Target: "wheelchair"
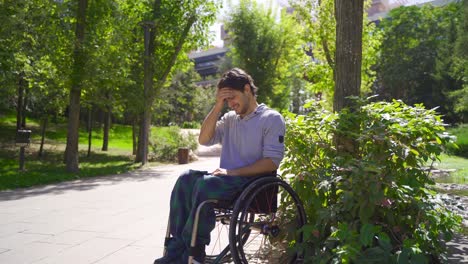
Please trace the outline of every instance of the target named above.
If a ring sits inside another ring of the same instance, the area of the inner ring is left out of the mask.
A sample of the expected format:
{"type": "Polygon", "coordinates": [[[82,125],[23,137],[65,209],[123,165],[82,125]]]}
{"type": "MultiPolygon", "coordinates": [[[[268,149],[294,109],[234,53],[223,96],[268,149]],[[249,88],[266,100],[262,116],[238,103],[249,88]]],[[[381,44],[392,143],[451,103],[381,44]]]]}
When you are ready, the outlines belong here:
{"type": "MultiPolygon", "coordinates": [[[[200,220],[199,213],[202,208],[210,203],[216,213],[216,223],[215,228],[211,233],[211,242],[206,248],[206,263],[273,263],[277,264],[288,263],[303,263],[302,251],[298,249],[303,240],[302,226],[306,223],[306,215],[302,204],[299,198],[292,188],[282,179],[278,176],[264,176],[256,179],[249,183],[234,201],[214,200],[206,200],[198,206],[194,221],[188,263],[192,264],[193,254],[190,254],[195,248],[198,225],[200,220]]],[[[164,254],[166,254],[166,247],[170,238],[169,225],[166,234],[164,254]]]]}

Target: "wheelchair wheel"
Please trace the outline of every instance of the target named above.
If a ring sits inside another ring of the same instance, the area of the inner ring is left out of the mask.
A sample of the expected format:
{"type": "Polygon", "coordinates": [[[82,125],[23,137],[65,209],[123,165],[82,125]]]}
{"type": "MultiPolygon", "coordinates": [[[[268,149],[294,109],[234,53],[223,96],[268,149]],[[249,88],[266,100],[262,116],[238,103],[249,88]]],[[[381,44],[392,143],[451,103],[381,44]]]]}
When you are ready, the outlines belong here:
{"type": "MultiPolygon", "coordinates": [[[[232,215],[232,209],[215,208],[216,219],[216,223],[215,228],[211,234],[211,240],[210,245],[207,246],[206,250],[206,259],[205,263],[211,264],[212,263],[232,263],[233,259],[231,255],[229,244],[229,228],[232,215]]],[[[251,215],[247,215],[243,222],[253,222],[254,218],[254,214],[249,214],[251,215]]],[[[250,232],[244,232],[242,240],[245,244],[249,236],[250,232]]]]}
{"type": "Polygon", "coordinates": [[[303,242],[303,235],[301,228],[306,222],[306,218],[302,203],[295,192],[287,183],[280,179],[275,177],[264,177],[256,180],[249,185],[242,193],[235,204],[230,222],[229,235],[230,249],[234,263],[302,263],[302,254],[293,247],[298,246],[303,242]]]}

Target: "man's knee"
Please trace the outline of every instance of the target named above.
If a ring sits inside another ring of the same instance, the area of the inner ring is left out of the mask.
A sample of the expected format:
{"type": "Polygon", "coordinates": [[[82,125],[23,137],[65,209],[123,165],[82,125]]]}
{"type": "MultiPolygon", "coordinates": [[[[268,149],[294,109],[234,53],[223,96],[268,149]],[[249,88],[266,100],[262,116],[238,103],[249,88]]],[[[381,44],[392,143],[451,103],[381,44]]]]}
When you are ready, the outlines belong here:
{"type": "Polygon", "coordinates": [[[224,181],[222,177],[209,175],[198,179],[193,186],[193,194],[192,199],[195,201],[201,202],[208,199],[213,199],[220,200],[229,199],[232,194],[232,186],[224,181]]]}
{"type": "Polygon", "coordinates": [[[199,192],[203,192],[208,191],[215,190],[219,188],[219,184],[218,183],[219,181],[218,177],[209,175],[211,176],[209,176],[199,177],[194,184],[194,190],[196,190],[199,192]]]}
{"type": "Polygon", "coordinates": [[[177,180],[177,181],[176,185],[180,183],[192,185],[196,181],[199,176],[199,173],[195,173],[195,171],[191,170],[187,170],[180,174],[177,180]]]}
{"type": "Polygon", "coordinates": [[[180,179],[184,179],[192,177],[191,170],[187,170],[180,174],[178,178],[180,179]]]}

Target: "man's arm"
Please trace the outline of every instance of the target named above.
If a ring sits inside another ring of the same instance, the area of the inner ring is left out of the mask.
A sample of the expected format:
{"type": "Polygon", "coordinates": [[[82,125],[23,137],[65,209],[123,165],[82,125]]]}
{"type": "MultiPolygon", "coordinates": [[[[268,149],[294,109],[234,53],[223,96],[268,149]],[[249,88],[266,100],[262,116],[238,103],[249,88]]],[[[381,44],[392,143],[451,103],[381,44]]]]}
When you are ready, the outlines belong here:
{"type": "Polygon", "coordinates": [[[225,99],[226,99],[232,96],[232,93],[230,89],[218,89],[216,96],[216,102],[213,108],[205,118],[202,124],[198,140],[201,145],[207,144],[213,137],[215,133],[216,124],[218,119],[218,117],[223,108],[225,99]]]}
{"type": "Polygon", "coordinates": [[[211,139],[214,136],[215,132],[216,125],[218,118],[220,111],[221,113],[222,106],[220,110],[216,105],[215,105],[210,112],[206,117],[202,124],[198,140],[201,145],[206,145],[211,139]]]}
{"type": "Polygon", "coordinates": [[[256,176],[260,175],[269,174],[277,170],[278,166],[269,158],[263,158],[248,166],[240,168],[228,170],[220,168],[212,172],[213,175],[222,176],[226,175],[233,176],[256,176]]]}

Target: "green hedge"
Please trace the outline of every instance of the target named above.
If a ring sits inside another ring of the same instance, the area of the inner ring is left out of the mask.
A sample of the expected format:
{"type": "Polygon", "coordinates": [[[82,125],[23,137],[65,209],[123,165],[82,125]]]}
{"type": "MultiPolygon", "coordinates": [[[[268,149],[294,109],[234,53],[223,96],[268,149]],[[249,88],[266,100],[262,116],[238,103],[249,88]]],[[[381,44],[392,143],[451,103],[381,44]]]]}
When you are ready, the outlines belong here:
{"type": "Polygon", "coordinates": [[[449,128],[449,132],[455,136],[456,136],[456,146],[449,146],[448,150],[449,154],[451,154],[463,157],[468,158],[468,124],[463,124],[453,128],[449,128]]]}
{"type": "Polygon", "coordinates": [[[198,144],[195,135],[188,133],[181,133],[181,128],[174,126],[172,126],[165,129],[165,133],[161,133],[157,134],[150,139],[150,144],[152,151],[151,155],[149,156],[150,160],[164,161],[173,162],[177,161],[178,149],[181,148],[188,148],[193,151],[198,147],[198,144]]]}

